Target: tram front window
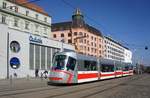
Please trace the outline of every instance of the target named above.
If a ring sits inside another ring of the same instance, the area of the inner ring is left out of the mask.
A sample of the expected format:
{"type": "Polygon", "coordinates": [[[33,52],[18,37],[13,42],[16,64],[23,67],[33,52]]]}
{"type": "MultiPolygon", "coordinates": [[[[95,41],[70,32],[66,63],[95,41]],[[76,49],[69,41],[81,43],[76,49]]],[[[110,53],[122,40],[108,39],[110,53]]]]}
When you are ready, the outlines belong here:
{"type": "Polygon", "coordinates": [[[62,70],[64,70],[65,65],[65,61],[67,57],[66,55],[56,55],[54,58],[53,66],[52,69],[57,70],[57,69],[62,70]]]}

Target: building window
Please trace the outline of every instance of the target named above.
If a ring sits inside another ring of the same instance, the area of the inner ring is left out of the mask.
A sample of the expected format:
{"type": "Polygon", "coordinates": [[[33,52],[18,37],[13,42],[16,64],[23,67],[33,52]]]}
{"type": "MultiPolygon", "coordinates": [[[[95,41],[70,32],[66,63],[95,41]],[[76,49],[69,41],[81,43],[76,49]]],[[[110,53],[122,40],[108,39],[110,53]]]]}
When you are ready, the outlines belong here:
{"type": "Polygon", "coordinates": [[[30,54],[29,52],[30,56],[29,54],[30,58],[29,56],[30,61],[29,59],[30,63],[30,69],[32,70],[39,69],[37,70],[42,69],[43,70],[50,69],[50,67],[52,63],[52,58],[54,54],[58,51],[59,51],[59,49],[47,47],[48,46],[43,46],[32,44],[30,44],[30,54]]]}
{"type": "Polygon", "coordinates": [[[92,41],[93,40],[93,36],[91,36],[92,41]]]}
{"type": "Polygon", "coordinates": [[[47,27],[44,27],[44,34],[47,34],[47,27]]]}
{"type": "Polygon", "coordinates": [[[83,43],[83,39],[79,39],[79,42],[82,43],[83,43]]]}
{"type": "Polygon", "coordinates": [[[99,52],[101,55],[101,50],[99,52]]]}
{"type": "Polygon", "coordinates": [[[93,46],[93,42],[91,42],[92,47],[93,46]]]}
{"type": "Polygon", "coordinates": [[[57,37],[55,33],[53,36],[55,39],[57,37]]]}
{"type": "Polygon", "coordinates": [[[44,21],[47,22],[47,17],[46,18],[45,16],[44,21]]]}
{"type": "Polygon", "coordinates": [[[16,5],[14,10],[16,11],[14,12],[18,12],[18,7],[16,5]]]}
{"type": "Polygon", "coordinates": [[[46,54],[45,49],[47,48],[43,46],[41,46],[41,69],[44,70],[46,69],[46,55],[45,57],[46,54]]]}
{"type": "Polygon", "coordinates": [[[82,36],[83,35],[82,32],[78,32],[80,33],[78,34],[82,36]]]}
{"type": "Polygon", "coordinates": [[[89,38],[89,35],[87,35],[87,38],[89,38]]]}
{"type": "Polygon", "coordinates": [[[89,41],[87,41],[88,46],[89,45],[89,41]]]}
{"type": "Polygon", "coordinates": [[[61,37],[64,37],[64,34],[62,32],[61,37]]]}
{"type": "Polygon", "coordinates": [[[29,11],[26,11],[26,16],[29,16],[29,11]]]}
{"type": "Polygon", "coordinates": [[[84,50],[86,51],[86,46],[84,46],[84,50]]]}
{"type": "Polygon", "coordinates": [[[68,33],[68,37],[71,37],[71,33],[68,33]]]}
{"type": "Polygon", "coordinates": [[[14,20],[14,26],[17,27],[18,27],[18,21],[19,21],[16,17],[14,20]]]}
{"type": "Polygon", "coordinates": [[[90,51],[90,48],[88,46],[88,51],[90,51]]]}
{"type": "Polygon", "coordinates": [[[33,71],[34,67],[34,54],[35,56],[34,51],[34,45],[32,44],[30,44],[30,55],[29,53],[30,57],[30,69],[32,69],[33,71]]]}
{"type": "Polygon", "coordinates": [[[35,31],[38,32],[39,25],[37,24],[35,24],[35,31]]]}
{"type": "Polygon", "coordinates": [[[35,15],[36,17],[37,20],[39,16],[38,14],[35,15]]]}
{"type": "Polygon", "coordinates": [[[26,21],[25,24],[25,29],[29,30],[29,22],[26,21]]]}
{"type": "Polygon", "coordinates": [[[5,24],[6,24],[6,16],[4,15],[2,15],[2,23],[5,24]]]}
{"type": "MultiPolygon", "coordinates": [[[[99,39],[99,42],[101,42],[101,39],[99,39]]],[[[106,44],[106,41],[105,42],[106,44]]]]}
{"type": "Polygon", "coordinates": [[[3,8],[5,9],[7,5],[7,3],[5,2],[3,2],[3,8]]]}
{"type": "Polygon", "coordinates": [[[95,42],[95,46],[96,48],[96,44],[95,42]]]}
{"type": "MultiPolygon", "coordinates": [[[[101,45],[99,45],[99,48],[101,48],[101,45]]],[[[106,48],[106,45],[105,46],[106,48]]]]}
{"type": "Polygon", "coordinates": [[[86,44],[86,39],[84,39],[84,43],[86,44]]]}
{"type": "Polygon", "coordinates": [[[70,40],[69,38],[68,43],[72,43],[71,38],[70,40]]]}
{"type": "Polygon", "coordinates": [[[77,32],[74,32],[74,35],[77,36],[77,32]]]}

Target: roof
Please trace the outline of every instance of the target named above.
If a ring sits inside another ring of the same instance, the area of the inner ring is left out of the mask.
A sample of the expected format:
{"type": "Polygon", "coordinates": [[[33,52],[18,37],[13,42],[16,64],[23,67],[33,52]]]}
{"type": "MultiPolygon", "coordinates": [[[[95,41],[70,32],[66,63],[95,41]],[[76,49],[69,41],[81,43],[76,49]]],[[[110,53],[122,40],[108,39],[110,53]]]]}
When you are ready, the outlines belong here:
{"type": "Polygon", "coordinates": [[[27,3],[30,1],[26,0],[6,0],[8,1],[19,5],[30,9],[45,15],[48,16],[49,16],[48,13],[46,13],[43,9],[42,7],[41,9],[41,7],[37,5],[32,3],[27,3]]]}
{"type": "Polygon", "coordinates": [[[72,22],[70,21],[66,22],[54,23],[52,25],[52,31],[56,31],[65,30],[69,30],[71,26],[72,22]]]}
{"type": "Polygon", "coordinates": [[[130,49],[126,47],[117,41],[113,40],[111,37],[105,36],[105,38],[119,45],[128,50],[130,49]]]}
{"type": "MultiPolygon", "coordinates": [[[[67,30],[71,29],[72,23],[72,21],[68,21],[66,22],[53,23],[52,26],[52,32],[55,31],[67,30]]],[[[87,24],[86,23],[85,27],[88,31],[96,35],[98,35],[103,37],[102,33],[97,29],[87,24]]]]}

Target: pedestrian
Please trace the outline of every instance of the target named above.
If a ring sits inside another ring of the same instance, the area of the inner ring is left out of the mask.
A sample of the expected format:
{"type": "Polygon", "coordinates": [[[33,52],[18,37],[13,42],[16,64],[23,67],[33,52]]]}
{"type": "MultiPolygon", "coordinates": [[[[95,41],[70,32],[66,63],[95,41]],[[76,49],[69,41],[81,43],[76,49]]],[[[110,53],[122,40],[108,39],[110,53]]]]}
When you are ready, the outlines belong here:
{"type": "Polygon", "coordinates": [[[36,69],[35,72],[35,77],[39,77],[38,72],[39,74],[39,69],[36,69]]]}

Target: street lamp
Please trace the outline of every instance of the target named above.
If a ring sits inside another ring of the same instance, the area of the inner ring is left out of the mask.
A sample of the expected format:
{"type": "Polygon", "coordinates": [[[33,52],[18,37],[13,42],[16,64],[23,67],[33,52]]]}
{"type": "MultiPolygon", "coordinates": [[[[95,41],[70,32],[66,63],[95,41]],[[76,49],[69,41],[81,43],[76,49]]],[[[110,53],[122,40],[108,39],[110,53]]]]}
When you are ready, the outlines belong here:
{"type": "Polygon", "coordinates": [[[61,51],[62,53],[64,50],[63,46],[64,40],[64,39],[59,40],[62,42],[61,51]]]}
{"type": "Polygon", "coordinates": [[[74,39],[74,43],[73,43],[75,46],[75,50],[76,48],[79,52],[78,46],[77,48],[78,44],[77,40],[79,39],[82,39],[88,36],[79,36],[81,37],[77,37],[74,39]],[[77,43],[77,44],[76,45],[76,43],[77,43]]]}

